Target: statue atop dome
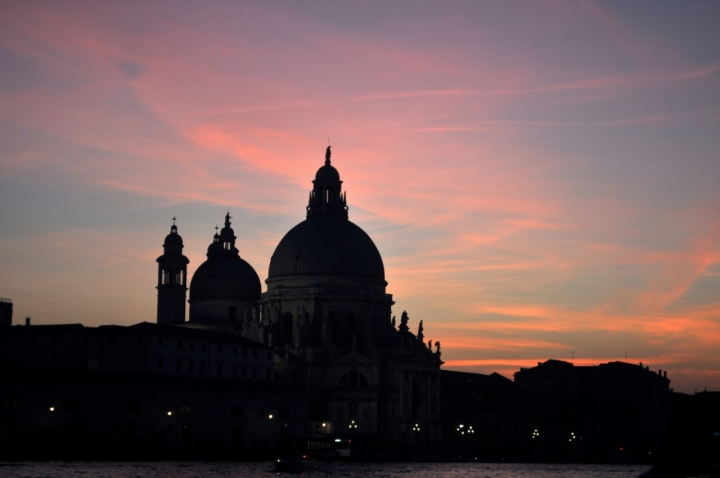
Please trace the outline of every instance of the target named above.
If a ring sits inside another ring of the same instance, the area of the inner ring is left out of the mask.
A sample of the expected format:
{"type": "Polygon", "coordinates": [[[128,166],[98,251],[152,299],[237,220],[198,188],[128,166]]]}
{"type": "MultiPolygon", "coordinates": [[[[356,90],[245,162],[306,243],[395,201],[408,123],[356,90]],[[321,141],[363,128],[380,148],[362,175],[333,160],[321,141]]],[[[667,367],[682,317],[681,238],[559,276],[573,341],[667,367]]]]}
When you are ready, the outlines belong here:
{"type": "Polygon", "coordinates": [[[328,145],[325,155],[325,166],[330,166],[331,164],[331,147],[332,146],[328,145]]]}

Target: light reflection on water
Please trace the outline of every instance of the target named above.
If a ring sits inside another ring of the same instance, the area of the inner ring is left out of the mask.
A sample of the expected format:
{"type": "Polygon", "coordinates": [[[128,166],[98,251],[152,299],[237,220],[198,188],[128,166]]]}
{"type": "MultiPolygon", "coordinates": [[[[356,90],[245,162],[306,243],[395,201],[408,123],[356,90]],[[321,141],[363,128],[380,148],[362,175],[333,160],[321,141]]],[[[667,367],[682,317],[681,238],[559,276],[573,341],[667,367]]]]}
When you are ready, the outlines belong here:
{"type": "MultiPolygon", "coordinates": [[[[374,478],[467,478],[636,478],[650,467],[643,465],[589,465],[567,464],[496,464],[474,463],[317,463],[317,469],[304,475],[310,477],[323,477],[328,476],[374,478]]],[[[0,462],[0,476],[7,478],[73,478],[96,477],[119,478],[204,478],[227,477],[269,477],[276,474],[271,462],[230,463],[222,462],[0,462]]]]}

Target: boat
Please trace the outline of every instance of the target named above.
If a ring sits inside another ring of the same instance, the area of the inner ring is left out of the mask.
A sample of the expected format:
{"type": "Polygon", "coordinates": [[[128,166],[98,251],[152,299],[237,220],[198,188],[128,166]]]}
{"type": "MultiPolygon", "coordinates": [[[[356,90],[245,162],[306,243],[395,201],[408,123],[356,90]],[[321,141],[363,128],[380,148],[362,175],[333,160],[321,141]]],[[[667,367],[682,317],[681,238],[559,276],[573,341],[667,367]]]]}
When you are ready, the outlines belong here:
{"type": "Polygon", "coordinates": [[[293,473],[295,474],[302,473],[314,470],[314,460],[306,454],[295,453],[295,454],[280,455],[274,463],[275,468],[278,473],[293,473]]]}

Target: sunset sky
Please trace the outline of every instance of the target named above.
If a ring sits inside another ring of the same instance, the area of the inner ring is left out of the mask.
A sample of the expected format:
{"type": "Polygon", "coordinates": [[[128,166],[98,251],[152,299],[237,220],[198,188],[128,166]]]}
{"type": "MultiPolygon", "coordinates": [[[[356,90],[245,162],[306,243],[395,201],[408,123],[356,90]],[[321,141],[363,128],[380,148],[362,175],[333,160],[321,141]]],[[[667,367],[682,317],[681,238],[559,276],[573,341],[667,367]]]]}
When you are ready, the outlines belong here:
{"type": "Polygon", "coordinates": [[[328,138],[348,197],[350,219],[369,233],[383,256],[395,315],[407,310],[413,332],[423,319],[426,338],[441,341],[445,369],[511,374],[550,358],[590,364],[621,360],[666,370],[676,391],[720,390],[720,2],[580,1],[328,2],[57,2],[3,1],[0,8],[0,296],[13,298],[16,324],[31,315],[33,323],[129,324],[155,320],[157,259],[175,214],[192,273],[202,262],[216,226],[230,210],[241,254],[265,281],[272,252],[286,231],[303,219],[314,172],[322,165],[328,138]]]}

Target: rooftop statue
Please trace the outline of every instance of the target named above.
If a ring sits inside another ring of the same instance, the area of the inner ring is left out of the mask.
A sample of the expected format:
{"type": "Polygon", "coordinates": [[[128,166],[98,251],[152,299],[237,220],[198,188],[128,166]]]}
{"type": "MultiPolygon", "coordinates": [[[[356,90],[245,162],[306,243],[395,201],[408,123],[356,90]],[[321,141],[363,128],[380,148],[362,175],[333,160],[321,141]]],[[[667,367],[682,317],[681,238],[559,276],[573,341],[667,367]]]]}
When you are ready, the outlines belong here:
{"type": "Polygon", "coordinates": [[[409,319],[408,315],[406,311],[403,311],[401,318],[399,329],[399,330],[404,332],[409,330],[408,323],[409,319]]]}

